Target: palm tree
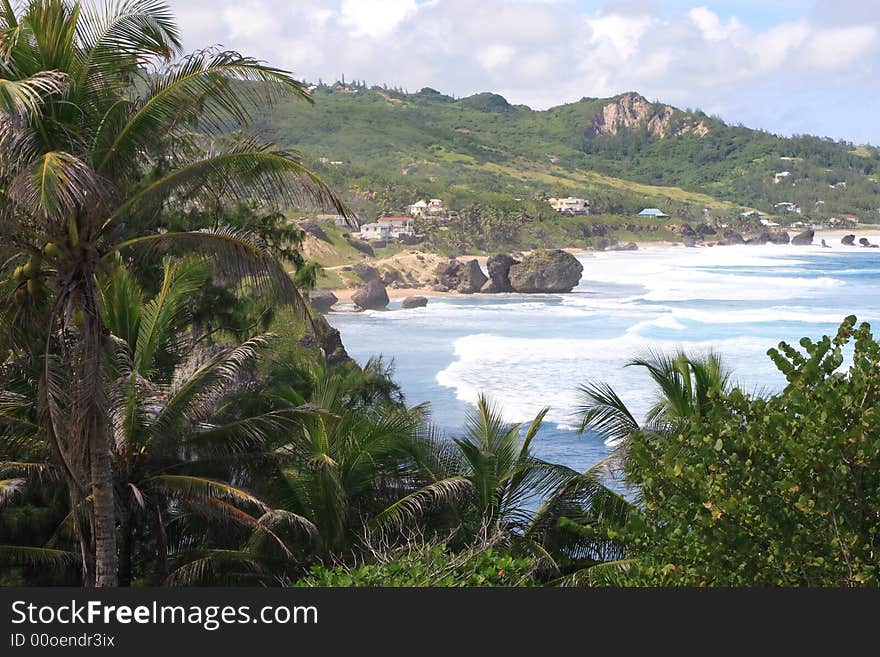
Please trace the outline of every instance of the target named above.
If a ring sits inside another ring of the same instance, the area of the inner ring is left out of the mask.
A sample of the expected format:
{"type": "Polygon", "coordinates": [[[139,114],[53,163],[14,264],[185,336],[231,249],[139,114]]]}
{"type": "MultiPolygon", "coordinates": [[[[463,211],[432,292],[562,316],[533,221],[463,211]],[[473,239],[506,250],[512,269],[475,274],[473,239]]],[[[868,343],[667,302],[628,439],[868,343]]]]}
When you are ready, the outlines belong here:
{"type": "Polygon", "coordinates": [[[145,302],[143,291],[128,270],[117,263],[101,290],[104,321],[113,336],[113,357],[109,369],[108,406],[112,429],[112,449],[120,525],[120,581],[130,584],[137,524],[153,529],[161,581],[168,573],[167,521],[172,512],[179,519],[184,511],[235,524],[276,538],[263,518],[269,507],[235,482],[246,478],[247,469],[267,460],[265,453],[271,436],[291,429],[299,415],[309,410],[294,407],[243,414],[237,411],[235,398],[244,391],[253,394],[259,387],[255,369],[256,361],[267,348],[271,335],[257,336],[238,346],[197,346],[185,330],[188,320],[186,309],[189,298],[203,286],[209,270],[204,259],[165,260],[163,281],[155,297],[145,302]],[[171,351],[173,366],[163,373],[163,350],[171,351]]]}
{"type": "MultiPolygon", "coordinates": [[[[165,260],[163,280],[156,295],[148,300],[134,276],[118,260],[100,287],[104,325],[110,330],[111,354],[105,367],[108,413],[111,424],[111,450],[119,525],[120,584],[131,584],[133,557],[155,566],[159,583],[170,571],[169,527],[173,520],[184,524],[192,514],[208,521],[208,528],[231,524],[276,538],[268,524],[267,506],[234,482],[245,477],[247,469],[258,465],[271,435],[290,429],[302,409],[292,408],[248,414],[237,413],[235,398],[244,390],[253,393],[258,382],[254,378],[256,360],[266,349],[270,336],[258,336],[238,346],[203,347],[193,344],[186,311],[192,296],[204,283],[210,269],[203,259],[165,260]],[[149,537],[150,547],[138,545],[138,536],[149,537]]],[[[0,471],[19,472],[18,478],[0,481],[0,502],[15,496],[25,485],[41,483],[46,488],[46,477],[58,472],[51,462],[51,450],[38,424],[30,421],[35,390],[26,388],[20,376],[18,384],[0,396],[0,420],[5,428],[0,439],[0,471]]],[[[19,547],[3,546],[0,556],[49,560],[59,554],[44,547],[19,547]]]]}
{"type": "MultiPolygon", "coordinates": [[[[465,481],[466,487],[439,501],[453,506],[454,516],[446,519],[449,529],[456,532],[457,543],[466,545],[485,541],[511,544],[538,556],[551,572],[558,572],[560,556],[575,558],[586,555],[598,559],[610,543],[599,536],[588,538],[571,536],[560,530],[562,518],[589,519],[593,523],[620,524],[628,511],[628,502],[606,487],[601,465],[584,473],[537,458],[532,451],[532,442],[538,434],[548,409],[543,410],[526,426],[505,422],[501,411],[485,396],[481,394],[475,408],[467,416],[464,436],[450,441],[439,437],[426,439],[423,447],[415,452],[416,461],[431,485],[438,486],[448,482],[465,481]]],[[[386,515],[404,505],[406,499],[390,508],[386,515]]],[[[423,502],[424,495],[414,493],[415,502],[423,502]]],[[[422,490],[431,490],[424,483],[422,490]]]]}
{"type": "Polygon", "coordinates": [[[649,432],[660,435],[669,435],[686,423],[703,417],[712,404],[712,398],[728,389],[731,375],[717,355],[712,353],[702,357],[693,357],[681,351],[671,355],[650,353],[644,357],[632,359],[626,366],[645,368],[657,387],[658,396],[654,404],[648,411],[643,423],[639,422],[616,392],[607,383],[588,383],[579,388],[581,402],[577,412],[580,418],[579,432],[592,430],[616,445],[618,460],[624,464],[630,438],[638,432],[649,432]]]}
{"type": "Polygon", "coordinates": [[[22,335],[31,336],[35,326],[43,339],[43,370],[40,394],[46,431],[69,488],[72,509],[89,501],[89,526],[78,527],[85,583],[111,587],[117,580],[116,519],[109,443],[110,427],[101,373],[107,343],[95,273],[115,254],[137,247],[159,248],[173,241],[222,259],[227,281],[247,280],[257,288],[270,290],[283,301],[302,305],[302,299],[286,273],[267,252],[264,243],[250,235],[223,227],[175,235],[162,231],[161,214],[166,204],[199,205],[202,182],[220,177],[228,182],[225,193],[231,197],[329,203],[346,212],[333,194],[291,154],[232,131],[248,122],[252,111],[282,92],[308,98],[302,86],[286,72],[233,52],[203,51],[182,57],[179,36],[168,6],[159,0],[120,0],[95,7],[62,0],[31,0],[18,15],[7,0],[0,0],[0,251],[11,290],[2,326],[12,335],[11,349],[27,348],[22,335]],[[59,395],[48,379],[52,354],[56,352],[70,371],[70,395],[59,395]]]}

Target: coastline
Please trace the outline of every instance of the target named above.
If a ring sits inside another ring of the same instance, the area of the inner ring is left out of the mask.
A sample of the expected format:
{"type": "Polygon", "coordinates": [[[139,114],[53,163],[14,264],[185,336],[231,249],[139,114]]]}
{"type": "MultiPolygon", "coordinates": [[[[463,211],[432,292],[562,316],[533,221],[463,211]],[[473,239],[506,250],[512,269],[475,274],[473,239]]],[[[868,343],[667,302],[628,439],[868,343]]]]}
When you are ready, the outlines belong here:
{"type": "MultiPolygon", "coordinates": [[[[621,253],[636,254],[641,251],[676,248],[687,249],[706,249],[725,245],[703,244],[687,248],[682,242],[665,240],[657,241],[636,241],[639,250],[631,251],[600,251],[578,247],[564,247],[560,249],[577,257],[594,256],[599,253],[621,253]]],[[[816,230],[813,246],[818,246],[824,238],[831,245],[839,246],[839,242],[844,236],[852,234],[863,236],[867,234],[876,236],[874,241],[880,241],[880,227],[861,227],[853,229],[816,230]]],[[[390,301],[398,301],[410,296],[421,296],[427,298],[457,296],[461,293],[454,291],[440,291],[427,287],[411,287],[397,288],[389,286],[385,288],[390,301]]],[[[338,288],[320,288],[334,294],[338,300],[337,305],[353,305],[352,296],[359,288],[354,286],[338,288]]],[[[461,262],[476,260],[484,269],[489,255],[464,255],[456,258],[461,262]]],[[[520,253],[526,254],[531,251],[525,250],[520,253]]],[[[751,245],[760,249],[762,245],[751,245]]],[[[333,312],[346,312],[344,309],[333,312]]]]}

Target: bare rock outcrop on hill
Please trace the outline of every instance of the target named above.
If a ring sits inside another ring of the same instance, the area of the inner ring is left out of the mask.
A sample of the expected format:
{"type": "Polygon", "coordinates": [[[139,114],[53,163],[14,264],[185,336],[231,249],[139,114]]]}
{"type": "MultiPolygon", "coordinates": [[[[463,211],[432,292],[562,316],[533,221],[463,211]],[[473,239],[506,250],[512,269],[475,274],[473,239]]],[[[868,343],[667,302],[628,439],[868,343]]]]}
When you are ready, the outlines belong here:
{"type": "Polygon", "coordinates": [[[585,133],[589,138],[604,135],[616,135],[623,130],[644,129],[653,137],[663,138],[673,133],[678,135],[692,133],[702,137],[710,131],[705,121],[689,115],[683,116],[673,122],[676,111],[672,106],[651,102],[638,93],[629,92],[604,105],[592,125],[585,133]]]}

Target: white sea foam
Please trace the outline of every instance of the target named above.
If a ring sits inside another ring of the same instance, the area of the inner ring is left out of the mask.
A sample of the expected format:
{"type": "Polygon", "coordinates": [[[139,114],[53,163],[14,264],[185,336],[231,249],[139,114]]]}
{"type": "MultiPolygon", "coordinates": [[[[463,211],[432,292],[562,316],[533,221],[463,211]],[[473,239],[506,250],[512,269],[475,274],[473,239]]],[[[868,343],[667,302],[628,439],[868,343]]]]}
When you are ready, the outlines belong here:
{"type": "Polygon", "coordinates": [[[398,358],[405,392],[415,387],[423,396],[409,398],[412,403],[442,397],[430,388],[439,385],[459,400],[472,404],[482,391],[500,402],[508,421],[527,422],[544,406],[552,407],[548,418],[560,431],[576,428],[577,386],[589,381],[607,381],[639,415],[654,403],[654,390],[643,370],[624,367],[628,360],[649,350],[720,351],[737,380],[748,388],[778,388],[785,382],[765,353],[782,339],[794,341],[804,335],[818,336],[834,327],[845,315],[855,313],[863,319],[879,320],[880,310],[874,302],[880,292],[880,252],[840,247],[830,249],[768,245],[764,247],[683,248],[653,249],[630,253],[600,253],[580,259],[584,266],[583,279],[572,295],[510,295],[432,298],[426,308],[345,316],[340,325],[345,345],[357,356],[379,353],[398,358]]]}

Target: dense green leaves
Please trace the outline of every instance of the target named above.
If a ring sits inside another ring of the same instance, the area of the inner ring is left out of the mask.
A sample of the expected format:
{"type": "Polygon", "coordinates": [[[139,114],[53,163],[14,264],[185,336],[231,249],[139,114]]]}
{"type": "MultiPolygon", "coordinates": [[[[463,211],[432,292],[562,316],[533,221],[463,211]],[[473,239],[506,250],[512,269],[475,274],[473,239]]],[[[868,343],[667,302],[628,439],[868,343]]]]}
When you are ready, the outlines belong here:
{"type": "Polygon", "coordinates": [[[630,525],[630,552],[639,557],[638,566],[630,571],[630,582],[659,584],[738,585],[877,586],[880,542],[880,373],[880,347],[866,324],[856,325],[855,318],[848,318],[835,337],[801,341],[802,351],[784,343],[769,353],[790,383],[780,394],[767,398],[752,398],[738,390],[715,395],[704,414],[666,434],[638,433],[631,437],[627,463],[627,479],[642,490],[645,517],[630,525]]]}

